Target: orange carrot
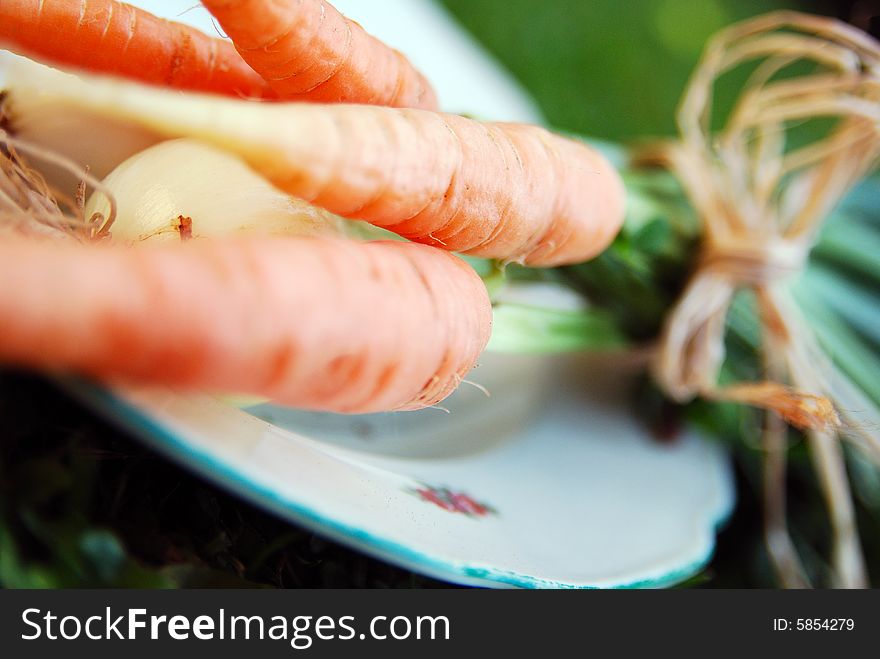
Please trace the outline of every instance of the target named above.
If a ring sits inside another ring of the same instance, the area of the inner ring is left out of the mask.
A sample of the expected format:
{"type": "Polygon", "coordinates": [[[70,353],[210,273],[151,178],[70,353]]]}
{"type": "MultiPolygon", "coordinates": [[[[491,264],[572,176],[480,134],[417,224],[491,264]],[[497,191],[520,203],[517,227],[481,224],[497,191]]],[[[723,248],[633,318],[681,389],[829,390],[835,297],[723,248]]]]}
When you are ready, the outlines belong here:
{"type": "Polygon", "coordinates": [[[244,97],[270,97],[274,95],[263,80],[241,58],[228,41],[211,37],[189,26],[158,18],[145,11],[114,0],[1,0],[0,5],[0,46],[56,64],[127,77],[151,84],[244,97]]]}
{"type": "MultiPolygon", "coordinates": [[[[53,98],[95,113],[137,123],[166,136],[196,138],[238,155],[280,189],[347,218],[362,219],[416,241],[472,255],[515,261],[536,267],[582,262],[596,255],[608,245],[623,223],[625,194],[622,182],[614,167],[595,150],[535,126],[478,122],[467,118],[420,110],[361,105],[294,103],[257,103],[214,97],[173,94],[168,91],[98,79],[83,80],[34,66],[23,83],[39,90],[42,98],[53,98]]],[[[9,94],[14,107],[15,86],[9,94]]]]}
{"type": "Polygon", "coordinates": [[[598,153],[585,145],[552,134],[539,127],[514,124],[485,124],[461,117],[422,111],[363,106],[329,105],[264,106],[240,103],[225,116],[201,105],[202,116],[180,116],[165,125],[158,116],[152,125],[176,135],[192,135],[238,153],[279,188],[344,217],[362,219],[414,241],[477,256],[509,260],[532,266],[553,266],[585,261],[605,249],[621,227],[624,215],[624,187],[615,169],[598,153]]]}
{"type": "Polygon", "coordinates": [[[0,243],[0,277],[15,284],[0,286],[0,361],[31,367],[84,374],[111,381],[147,383],[255,394],[302,408],[349,413],[422,408],[447,397],[470,369],[488,340],[492,313],[484,284],[468,265],[451,254],[416,244],[397,242],[360,243],[330,238],[272,238],[193,241],[135,248],[6,237],[0,243]]]}
{"type": "Polygon", "coordinates": [[[343,102],[434,109],[437,103],[432,87],[401,53],[389,47],[365,32],[359,24],[346,18],[323,0],[202,0],[232,40],[244,60],[263,76],[281,98],[325,102],[343,102]]]}

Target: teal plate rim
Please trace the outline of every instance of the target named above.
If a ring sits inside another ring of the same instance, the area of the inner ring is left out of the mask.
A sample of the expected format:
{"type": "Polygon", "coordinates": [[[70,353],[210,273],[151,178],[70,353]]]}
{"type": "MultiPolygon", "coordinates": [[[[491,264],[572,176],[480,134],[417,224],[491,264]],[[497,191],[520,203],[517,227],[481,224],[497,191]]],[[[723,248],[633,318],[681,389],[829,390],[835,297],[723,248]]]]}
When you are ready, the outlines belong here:
{"type": "Polygon", "coordinates": [[[716,534],[729,520],[735,505],[735,487],[728,469],[725,477],[729,482],[730,496],[726,497],[711,523],[712,531],[705,554],[699,558],[657,577],[641,579],[605,586],[559,582],[526,574],[441,560],[376,534],[326,516],[240,473],[231,465],[196,447],[176,435],[139,408],[100,386],[78,379],[63,379],[58,382],[69,393],[95,408],[113,422],[145,441],[149,446],[207,480],[252,503],[353,549],[421,574],[444,581],[469,586],[532,589],[632,589],[665,588],[675,585],[697,574],[711,561],[717,542],[716,534]]]}

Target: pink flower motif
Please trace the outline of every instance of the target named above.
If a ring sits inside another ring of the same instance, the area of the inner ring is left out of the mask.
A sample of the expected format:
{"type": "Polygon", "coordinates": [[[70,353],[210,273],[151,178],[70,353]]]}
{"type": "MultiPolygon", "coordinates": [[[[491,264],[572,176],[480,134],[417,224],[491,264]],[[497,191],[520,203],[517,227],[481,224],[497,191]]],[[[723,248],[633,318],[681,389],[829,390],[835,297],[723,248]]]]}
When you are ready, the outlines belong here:
{"type": "Polygon", "coordinates": [[[445,487],[424,486],[413,491],[417,495],[424,501],[430,502],[447,511],[455,513],[459,513],[474,517],[481,517],[491,514],[497,514],[497,511],[488,505],[477,501],[467,494],[461,492],[457,492],[445,487]]]}
{"type": "Polygon", "coordinates": [[[488,508],[482,504],[476,501],[466,494],[460,493],[462,494],[455,494],[452,496],[456,509],[467,514],[472,514],[480,516],[487,514],[488,508]]]}

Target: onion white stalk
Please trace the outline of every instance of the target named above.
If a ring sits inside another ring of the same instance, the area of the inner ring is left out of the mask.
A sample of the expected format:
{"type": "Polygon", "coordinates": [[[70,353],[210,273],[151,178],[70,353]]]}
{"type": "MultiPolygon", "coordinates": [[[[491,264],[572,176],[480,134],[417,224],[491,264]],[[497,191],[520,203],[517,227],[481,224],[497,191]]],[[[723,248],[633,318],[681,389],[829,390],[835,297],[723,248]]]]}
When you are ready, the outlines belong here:
{"type": "MultiPolygon", "coordinates": [[[[118,211],[109,233],[115,241],[135,243],[146,240],[175,240],[216,236],[239,232],[246,232],[279,235],[311,235],[342,232],[342,220],[330,213],[279,191],[235,156],[195,140],[179,139],[160,143],[131,156],[112,171],[103,181],[106,189],[114,196],[118,211]]],[[[84,207],[86,218],[98,212],[107,217],[109,202],[104,192],[95,192],[84,207]]]]}

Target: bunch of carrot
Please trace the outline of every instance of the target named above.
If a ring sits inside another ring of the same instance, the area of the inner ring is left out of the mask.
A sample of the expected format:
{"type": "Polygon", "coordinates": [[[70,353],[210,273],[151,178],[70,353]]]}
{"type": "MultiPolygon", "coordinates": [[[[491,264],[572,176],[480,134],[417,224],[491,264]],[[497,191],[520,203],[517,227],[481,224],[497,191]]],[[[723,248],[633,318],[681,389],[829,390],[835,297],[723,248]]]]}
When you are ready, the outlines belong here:
{"type": "Polygon", "coordinates": [[[133,249],[12,237],[0,241],[0,274],[17,285],[0,287],[0,360],[35,367],[70,370],[106,379],[248,392],[304,408],[346,412],[410,409],[433,405],[451,392],[474,365],[491,332],[491,305],[484,285],[475,272],[449,250],[542,267],[584,261],[605,248],[623,222],[623,192],[619,177],[603,158],[586,147],[533,126],[482,123],[436,112],[436,96],[428,83],[401,54],[383,44],[321,0],[204,0],[204,4],[232,39],[232,44],[112,0],[4,0],[0,5],[0,44],[35,58],[181,90],[257,98],[268,102],[184,96],[161,89],[126,95],[120,86],[99,81],[73,98],[85,108],[141,123],[167,137],[194,136],[238,155],[280,189],[351,219],[363,219],[424,245],[401,242],[361,243],[335,238],[234,238],[133,249]]]}
{"type": "Polygon", "coordinates": [[[207,0],[203,2],[231,38],[232,42],[207,35],[186,25],[166,20],[117,0],[5,0],[0,5],[0,44],[16,52],[49,62],[94,72],[114,74],[147,83],[180,89],[254,98],[359,103],[436,109],[436,98],[430,85],[402,54],[367,34],[358,24],[345,18],[324,0],[289,0],[281,3],[268,0],[207,0]]]}

